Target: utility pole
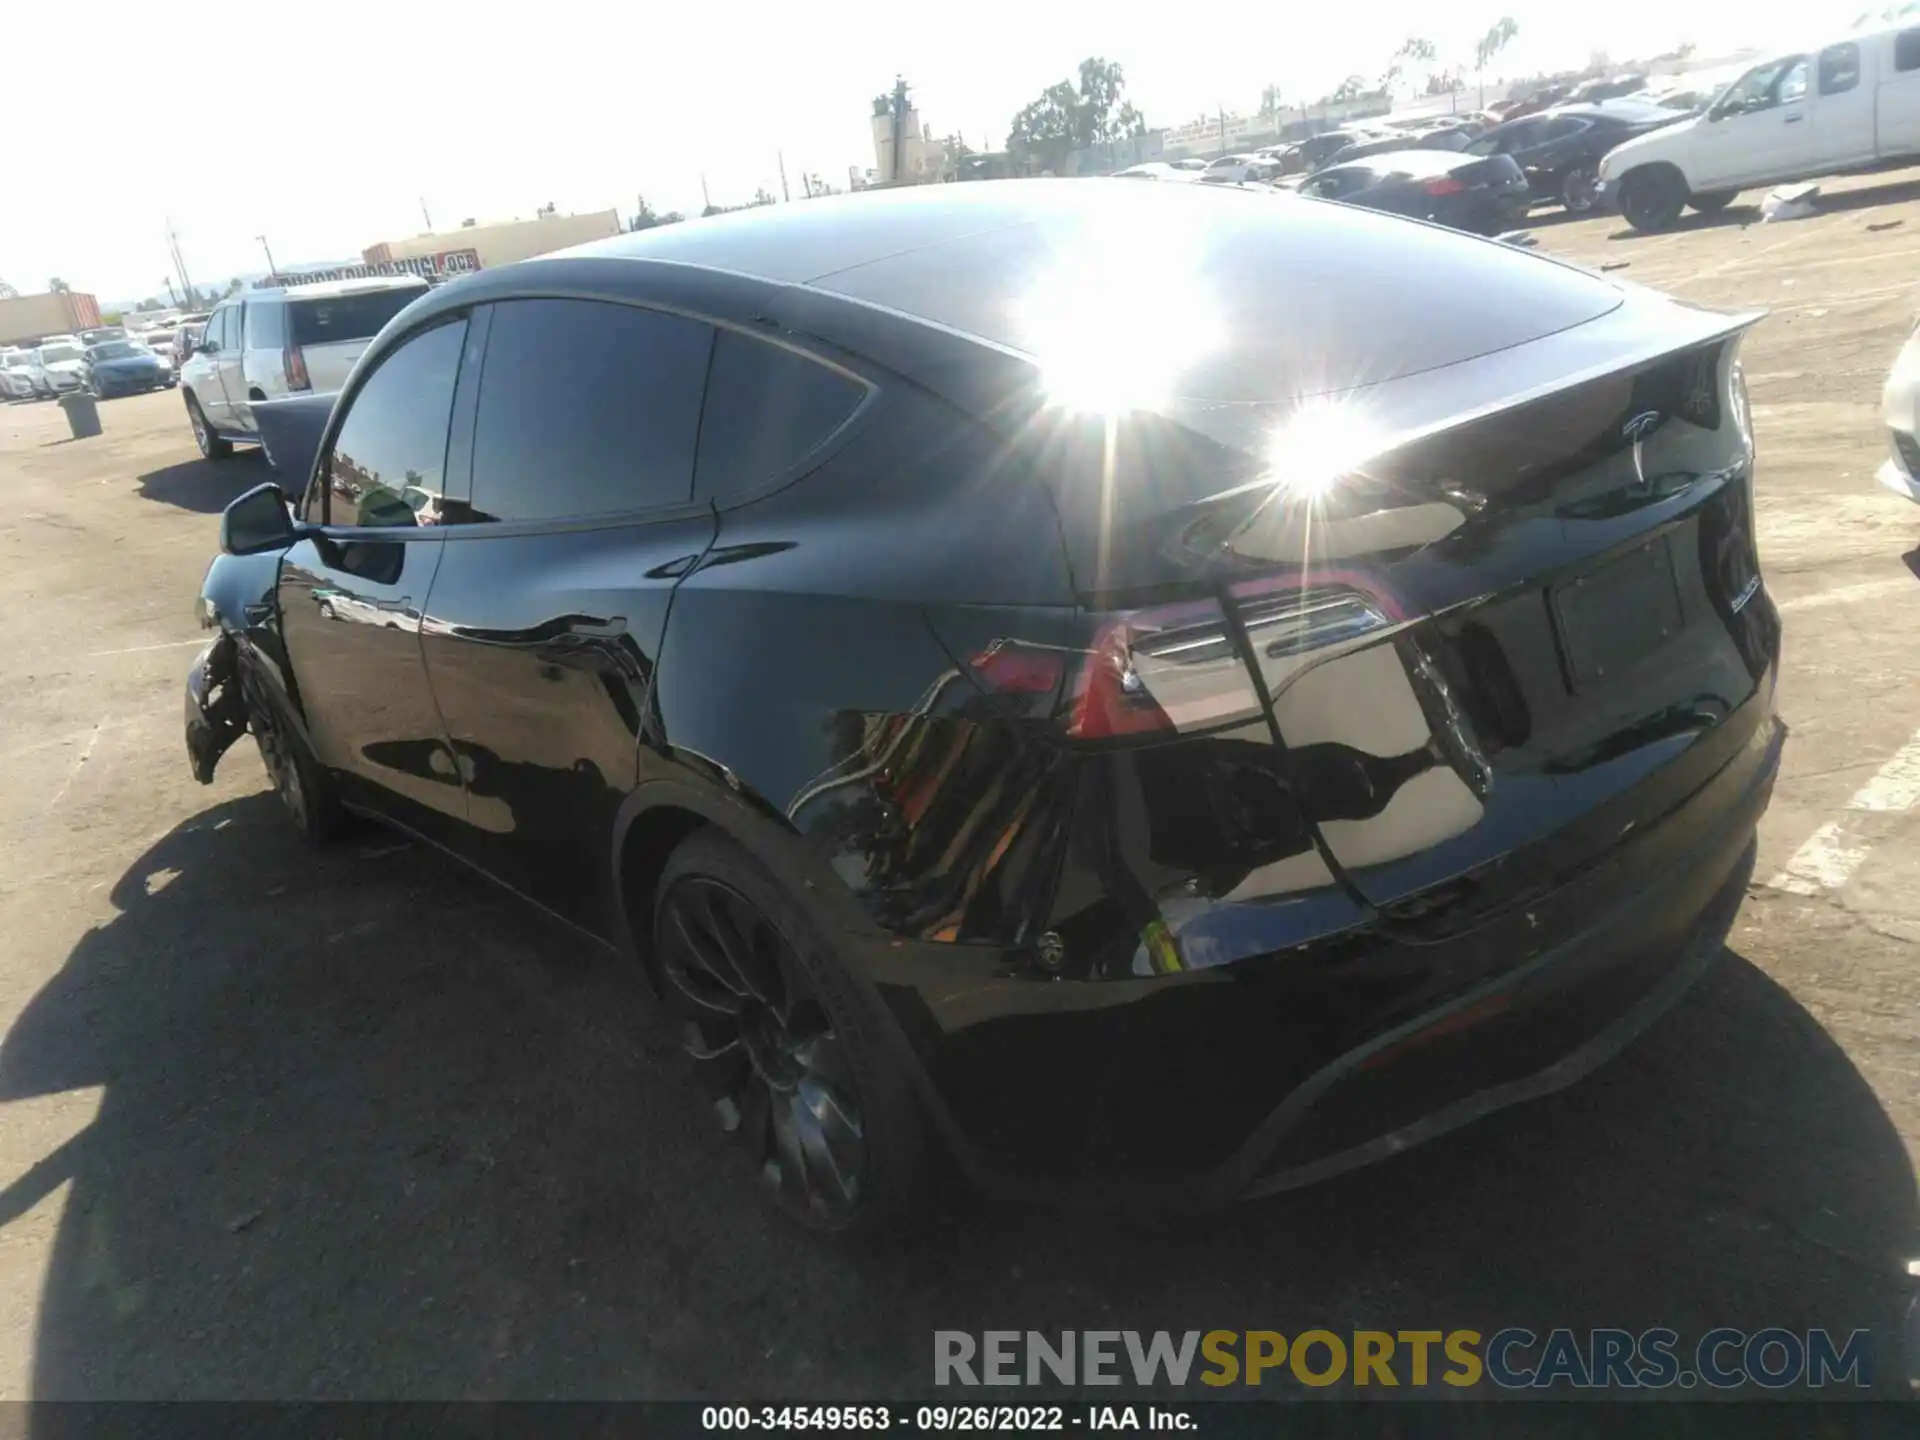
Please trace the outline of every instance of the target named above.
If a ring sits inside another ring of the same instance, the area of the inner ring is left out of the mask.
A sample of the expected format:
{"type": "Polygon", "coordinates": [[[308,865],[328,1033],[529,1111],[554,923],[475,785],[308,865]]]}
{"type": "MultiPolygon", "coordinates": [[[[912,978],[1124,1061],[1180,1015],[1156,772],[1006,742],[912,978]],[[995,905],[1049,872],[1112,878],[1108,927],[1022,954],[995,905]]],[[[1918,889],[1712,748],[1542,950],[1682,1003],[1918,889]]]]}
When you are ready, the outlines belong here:
{"type": "Polygon", "coordinates": [[[701,171],[701,180],[703,199],[703,207],[708,210],[713,209],[708,187],[707,178],[704,171],[701,171]]]}
{"type": "Polygon", "coordinates": [[[277,275],[278,273],[266,236],[262,235],[255,236],[262,245],[269,269],[269,276],[277,275]]]}
{"type": "Polygon", "coordinates": [[[433,232],[433,227],[424,197],[418,198],[426,231],[429,234],[433,232]]]}
{"type": "Polygon", "coordinates": [[[163,277],[163,282],[167,289],[170,304],[177,308],[180,304],[178,295],[176,291],[171,277],[163,277]]]}
{"type": "Polygon", "coordinates": [[[777,150],[776,154],[782,186],[782,195],[783,201],[790,201],[790,193],[786,173],[784,167],[784,159],[783,152],[777,150]]]}
{"type": "Polygon", "coordinates": [[[1220,146],[1223,153],[1227,148],[1224,108],[1222,105],[1219,109],[1219,126],[1220,146]]]}
{"type": "Polygon", "coordinates": [[[182,289],[188,298],[189,308],[197,307],[197,295],[189,276],[180,247],[178,235],[169,216],[165,224],[171,258],[181,281],[182,289]]]}

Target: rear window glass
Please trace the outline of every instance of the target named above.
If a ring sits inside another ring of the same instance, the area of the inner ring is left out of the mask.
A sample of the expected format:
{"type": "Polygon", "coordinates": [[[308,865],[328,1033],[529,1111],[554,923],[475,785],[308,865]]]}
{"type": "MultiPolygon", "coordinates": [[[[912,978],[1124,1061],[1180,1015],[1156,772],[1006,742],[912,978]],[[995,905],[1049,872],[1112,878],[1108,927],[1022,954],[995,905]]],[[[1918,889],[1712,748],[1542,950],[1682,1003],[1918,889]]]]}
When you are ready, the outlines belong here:
{"type": "Polygon", "coordinates": [[[292,343],[303,346],[372,338],[390,320],[426,291],[424,286],[381,290],[328,297],[291,300],[286,307],[292,322],[292,343]]]}
{"type": "Polygon", "coordinates": [[[695,486],[695,498],[704,499],[748,490],[794,467],[832,435],[859,405],[866,393],[865,385],[825,365],[783,347],[722,329],[716,337],[701,423],[695,486]]]}
{"type": "Polygon", "coordinates": [[[90,347],[89,353],[95,360],[128,358],[148,353],[127,341],[107,341],[90,347]]]}

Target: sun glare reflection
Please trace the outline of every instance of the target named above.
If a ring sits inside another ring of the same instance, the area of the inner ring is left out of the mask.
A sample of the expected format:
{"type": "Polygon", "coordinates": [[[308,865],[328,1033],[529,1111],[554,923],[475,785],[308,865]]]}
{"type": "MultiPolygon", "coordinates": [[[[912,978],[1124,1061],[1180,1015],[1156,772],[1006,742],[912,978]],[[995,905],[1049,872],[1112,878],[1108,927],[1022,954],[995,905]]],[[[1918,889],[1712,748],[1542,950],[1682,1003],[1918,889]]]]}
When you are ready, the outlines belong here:
{"type": "Polygon", "coordinates": [[[1377,454],[1382,437],[1359,404],[1335,399],[1315,399],[1304,402],[1276,427],[1269,441],[1267,455],[1271,475],[1284,498],[1310,503],[1324,499],[1344,476],[1377,454]]]}
{"type": "Polygon", "coordinates": [[[1113,416],[1159,404],[1171,397],[1183,372],[1221,343],[1222,331],[1213,295],[1200,279],[1200,231],[1164,213],[1164,207],[1128,205],[1096,228],[1089,228],[1061,247],[1048,274],[1022,303],[1019,317],[1026,348],[1037,358],[1048,402],[1067,409],[1113,416]]]}

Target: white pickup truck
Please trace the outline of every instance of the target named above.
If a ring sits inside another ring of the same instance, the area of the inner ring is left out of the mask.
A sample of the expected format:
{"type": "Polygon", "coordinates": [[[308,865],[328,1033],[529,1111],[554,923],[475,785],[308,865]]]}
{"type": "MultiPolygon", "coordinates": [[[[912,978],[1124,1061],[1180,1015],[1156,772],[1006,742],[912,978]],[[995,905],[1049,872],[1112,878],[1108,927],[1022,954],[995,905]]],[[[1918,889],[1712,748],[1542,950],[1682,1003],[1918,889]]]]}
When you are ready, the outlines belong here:
{"type": "Polygon", "coordinates": [[[1726,207],[1743,189],[1910,161],[1920,156],[1920,16],[1908,16],[1900,23],[1861,28],[1822,46],[1778,55],[1749,69],[1697,117],[1621,144],[1602,158],[1598,171],[1603,196],[1639,231],[1657,231],[1671,225],[1685,206],[1709,213],[1726,207]]]}

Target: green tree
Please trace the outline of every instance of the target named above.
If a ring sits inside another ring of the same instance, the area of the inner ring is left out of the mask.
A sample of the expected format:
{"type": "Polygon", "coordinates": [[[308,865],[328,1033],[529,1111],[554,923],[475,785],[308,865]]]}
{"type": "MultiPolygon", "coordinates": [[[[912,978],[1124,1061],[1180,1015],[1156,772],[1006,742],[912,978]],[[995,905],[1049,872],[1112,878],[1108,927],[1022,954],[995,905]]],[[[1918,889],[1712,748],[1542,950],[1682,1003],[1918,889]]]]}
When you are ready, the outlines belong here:
{"type": "Polygon", "coordinates": [[[1366,93],[1366,82],[1363,76],[1356,74],[1346,77],[1328,98],[1332,103],[1340,103],[1355,99],[1366,93]]]}
{"type": "Polygon", "coordinates": [[[679,222],[684,219],[683,213],[676,211],[661,213],[654,210],[644,196],[637,196],[637,210],[628,227],[630,231],[639,231],[679,222]]]}
{"type": "Polygon", "coordinates": [[[1027,169],[1062,172],[1071,153],[1146,132],[1146,118],[1124,97],[1125,79],[1121,65],[1098,57],[1089,57],[1080,63],[1077,82],[1064,80],[1050,86],[1015,117],[1008,138],[1008,148],[1027,169]]]}
{"type": "Polygon", "coordinates": [[[1275,84],[1268,84],[1263,89],[1258,114],[1261,119],[1269,123],[1277,122],[1283,109],[1281,88],[1275,84]]]}
{"type": "Polygon", "coordinates": [[[71,287],[62,279],[56,276],[47,281],[49,293],[69,293],[71,287]]]}

